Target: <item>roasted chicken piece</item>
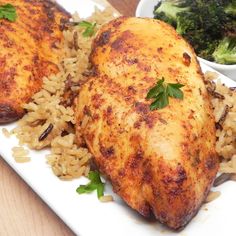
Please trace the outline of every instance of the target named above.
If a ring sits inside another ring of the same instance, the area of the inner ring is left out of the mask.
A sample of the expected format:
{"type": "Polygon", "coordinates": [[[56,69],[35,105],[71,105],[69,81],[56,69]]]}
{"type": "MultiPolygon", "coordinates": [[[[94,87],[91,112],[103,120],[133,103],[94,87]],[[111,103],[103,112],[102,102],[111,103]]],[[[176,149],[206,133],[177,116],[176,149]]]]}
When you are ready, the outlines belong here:
{"type": "Polygon", "coordinates": [[[42,83],[42,78],[58,71],[57,65],[62,54],[61,45],[63,37],[62,33],[63,25],[70,17],[68,13],[57,5],[48,0],[0,0],[0,5],[11,4],[16,8],[17,18],[14,23],[4,19],[0,19],[0,123],[6,123],[20,118],[24,113],[22,105],[30,100],[33,94],[40,90],[42,83]]]}
{"type": "Polygon", "coordinates": [[[195,215],[204,201],[212,184],[218,169],[218,157],[215,150],[215,131],[213,114],[209,98],[205,87],[201,70],[195,54],[187,42],[175,32],[173,28],[163,22],[151,19],[131,18],[121,17],[110,22],[102,27],[94,41],[90,58],[95,73],[82,87],[76,102],[76,116],[78,143],[81,143],[81,133],[100,171],[106,175],[111,182],[115,191],[131,207],[146,217],[153,215],[161,222],[174,229],[178,229],[186,225],[195,215]],[[185,85],[182,89],[184,96],[184,100],[170,98],[170,104],[162,109],[151,111],[150,106],[151,101],[146,99],[147,93],[163,76],[168,83],[180,83],[185,85]]]}

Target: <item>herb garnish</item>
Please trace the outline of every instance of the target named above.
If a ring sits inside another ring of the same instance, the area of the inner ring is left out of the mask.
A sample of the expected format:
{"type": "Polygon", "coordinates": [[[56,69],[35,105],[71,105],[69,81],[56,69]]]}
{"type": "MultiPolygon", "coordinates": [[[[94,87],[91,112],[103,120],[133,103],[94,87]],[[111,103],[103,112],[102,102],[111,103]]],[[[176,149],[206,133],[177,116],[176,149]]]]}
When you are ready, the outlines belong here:
{"type": "Polygon", "coordinates": [[[6,19],[12,22],[14,22],[16,20],[17,16],[16,9],[13,5],[9,4],[4,4],[6,5],[1,5],[0,8],[0,19],[6,19]]]}
{"type": "Polygon", "coordinates": [[[183,99],[184,95],[180,88],[184,86],[184,85],[177,83],[176,84],[170,83],[164,83],[165,79],[163,77],[162,79],[158,81],[154,87],[150,89],[147,95],[146,99],[154,99],[150,106],[150,110],[162,109],[163,108],[169,105],[169,97],[171,97],[179,99],[183,99]]]}
{"type": "Polygon", "coordinates": [[[96,23],[91,23],[86,21],[82,21],[78,23],[78,25],[85,28],[85,29],[82,35],[85,37],[90,37],[94,35],[95,31],[96,23]]]}
{"type": "Polygon", "coordinates": [[[90,182],[86,185],[81,185],[76,189],[77,193],[81,194],[86,193],[90,193],[94,191],[95,190],[97,190],[97,195],[98,199],[104,195],[104,184],[101,180],[100,175],[98,171],[90,171],[88,177],[90,180],[90,182]]]}

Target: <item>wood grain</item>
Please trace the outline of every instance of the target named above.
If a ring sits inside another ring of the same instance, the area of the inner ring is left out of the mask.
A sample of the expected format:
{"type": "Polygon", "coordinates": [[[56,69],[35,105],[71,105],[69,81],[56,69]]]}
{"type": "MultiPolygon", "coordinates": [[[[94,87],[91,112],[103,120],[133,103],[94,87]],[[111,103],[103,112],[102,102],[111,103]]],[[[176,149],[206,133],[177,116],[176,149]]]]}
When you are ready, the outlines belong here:
{"type": "Polygon", "coordinates": [[[135,11],[138,3],[140,1],[138,0],[108,0],[112,5],[113,6],[123,15],[128,16],[133,16],[135,15],[135,11]]]}
{"type": "Polygon", "coordinates": [[[65,236],[70,235],[74,235],[72,232],[48,207],[25,183],[1,158],[0,160],[0,200],[1,204],[0,217],[0,235],[3,236],[8,235],[13,236],[17,235],[19,236],[28,235],[26,236],[59,235],[65,236]]]}
{"type": "MultiPolygon", "coordinates": [[[[51,210],[27,185],[5,162],[0,156],[0,201],[1,205],[0,216],[0,236],[38,236],[70,236],[74,235],[73,233],[51,210]]],[[[138,0],[108,0],[122,14],[129,16],[133,16],[138,2],[138,0]]],[[[1,149],[3,145],[1,144],[1,149]]]]}

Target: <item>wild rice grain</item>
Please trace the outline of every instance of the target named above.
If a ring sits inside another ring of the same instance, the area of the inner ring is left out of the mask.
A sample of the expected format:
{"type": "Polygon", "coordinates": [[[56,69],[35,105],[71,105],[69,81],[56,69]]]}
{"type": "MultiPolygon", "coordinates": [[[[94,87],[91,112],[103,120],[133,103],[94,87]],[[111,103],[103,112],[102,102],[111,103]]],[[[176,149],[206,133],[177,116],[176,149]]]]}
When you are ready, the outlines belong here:
{"type": "Polygon", "coordinates": [[[214,187],[216,187],[224,183],[229,180],[231,180],[231,178],[233,174],[231,173],[224,173],[222,174],[216,178],[213,184],[214,187]]]}
{"type": "Polygon", "coordinates": [[[42,141],[47,138],[48,134],[49,135],[53,128],[53,124],[50,123],[46,130],[39,136],[38,141],[42,141]]]}
{"type": "Polygon", "coordinates": [[[221,127],[224,122],[230,110],[230,108],[227,104],[224,109],[223,113],[220,118],[218,122],[219,125],[220,123],[221,127]]]}

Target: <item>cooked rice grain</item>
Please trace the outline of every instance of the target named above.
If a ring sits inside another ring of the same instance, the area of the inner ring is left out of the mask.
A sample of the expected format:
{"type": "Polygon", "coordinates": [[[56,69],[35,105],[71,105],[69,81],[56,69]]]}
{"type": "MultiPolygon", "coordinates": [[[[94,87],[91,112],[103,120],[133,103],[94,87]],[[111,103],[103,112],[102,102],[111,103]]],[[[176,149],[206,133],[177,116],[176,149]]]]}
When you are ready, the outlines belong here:
{"type": "Polygon", "coordinates": [[[12,135],[11,134],[6,128],[2,128],[2,132],[5,137],[8,138],[12,135]]]}
{"type": "Polygon", "coordinates": [[[28,162],[30,161],[30,157],[28,156],[29,152],[28,150],[27,150],[23,147],[13,147],[12,150],[12,156],[13,156],[15,161],[19,163],[23,163],[28,162]]]}
{"type": "Polygon", "coordinates": [[[104,195],[106,196],[102,196],[98,199],[102,202],[110,202],[114,200],[113,197],[114,196],[108,195],[104,195]]]}
{"type": "Polygon", "coordinates": [[[218,198],[221,194],[219,191],[214,192],[210,191],[206,199],[205,198],[205,203],[208,203],[218,198]]]}
{"type": "Polygon", "coordinates": [[[87,175],[89,170],[89,166],[87,165],[91,157],[91,155],[86,148],[78,148],[76,144],[75,143],[75,135],[73,134],[69,134],[63,137],[56,137],[51,143],[51,154],[47,155],[47,158],[48,162],[52,167],[52,169],[55,175],[64,180],[72,179],[73,178],[77,178],[83,175],[87,175]]]}

